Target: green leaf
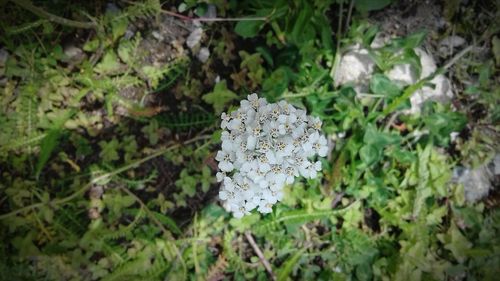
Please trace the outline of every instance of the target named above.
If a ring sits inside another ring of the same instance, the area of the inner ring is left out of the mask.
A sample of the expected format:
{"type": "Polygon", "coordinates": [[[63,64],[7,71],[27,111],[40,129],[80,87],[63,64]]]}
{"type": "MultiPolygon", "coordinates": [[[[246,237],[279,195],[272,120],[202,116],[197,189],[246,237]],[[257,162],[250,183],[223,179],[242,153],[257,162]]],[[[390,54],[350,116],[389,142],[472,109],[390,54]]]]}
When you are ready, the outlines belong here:
{"type": "Polygon", "coordinates": [[[256,48],[256,50],[264,59],[271,67],[274,67],[274,61],[271,53],[269,49],[266,47],[264,47],[260,46],[256,48]]]}
{"type": "Polygon", "coordinates": [[[500,66],[500,40],[498,36],[494,36],[492,40],[492,51],[494,55],[497,66],[500,66]]]}
{"type": "Polygon", "coordinates": [[[225,105],[238,98],[238,96],[233,92],[227,89],[226,81],[223,80],[216,84],[213,91],[207,94],[205,94],[202,98],[206,103],[211,104],[214,108],[216,114],[221,114],[224,109],[225,105]]]}
{"type": "Polygon", "coordinates": [[[428,116],[424,116],[425,127],[429,129],[430,135],[436,139],[438,144],[445,146],[449,144],[450,138],[450,134],[453,132],[458,132],[462,130],[466,124],[467,120],[465,116],[457,112],[446,111],[444,112],[440,112],[434,113],[428,116]]]}
{"type": "Polygon", "coordinates": [[[113,194],[104,194],[102,198],[104,203],[106,207],[110,212],[110,215],[114,216],[114,219],[121,217],[122,213],[123,210],[132,205],[136,202],[135,198],[129,195],[113,194]]]}
{"type": "Polygon", "coordinates": [[[400,142],[401,138],[400,136],[396,134],[392,134],[379,131],[377,129],[373,124],[367,124],[365,134],[363,139],[364,143],[374,145],[378,150],[382,150],[385,146],[393,144],[396,144],[400,142]]]}
{"type": "Polygon", "coordinates": [[[378,74],[373,75],[373,76],[370,82],[370,88],[373,93],[378,95],[382,95],[390,97],[395,97],[399,95],[400,95],[401,91],[400,87],[395,83],[390,80],[389,78],[382,74],[376,73],[378,74]]]}
{"type": "Polygon", "coordinates": [[[35,170],[35,174],[36,178],[38,178],[43,168],[49,159],[53,151],[57,145],[59,139],[63,132],[63,126],[66,121],[70,118],[74,111],[66,111],[60,116],[55,120],[51,128],[43,139],[40,146],[40,152],[38,160],[36,166],[35,170]]]}
{"type": "Polygon", "coordinates": [[[159,129],[159,125],[157,120],[155,119],[151,119],[153,120],[150,120],[149,124],[141,129],[141,132],[145,134],[147,137],[151,145],[155,145],[158,143],[159,137],[159,133],[158,135],[159,129]]]}
{"type": "Polygon", "coordinates": [[[417,158],[413,152],[405,150],[398,147],[390,153],[390,155],[392,158],[400,163],[405,164],[410,164],[414,162],[417,158]]]}
{"type": "Polygon", "coordinates": [[[52,129],[47,133],[45,138],[42,141],[40,147],[40,153],[37,164],[35,170],[35,174],[37,179],[39,176],[41,171],[50,157],[55,147],[57,146],[59,137],[61,136],[62,131],[59,129],[52,129]]]}
{"type": "Polygon", "coordinates": [[[381,152],[373,145],[365,145],[359,150],[361,160],[367,165],[371,165],[380,160],[381,156],[381,152]]]}
{"type": "Polygon", "coordinates": [[[193,197],[196,193],[196,188],[198,181],[194,176],[189,174],[188,170],[186,168],[182,170],[180,174],[180,178],[175,182],[175,185],[181,189],[183,193],[184,193],[190,197],[193,197]]]}
{"type": "Polygon", "coordinates": [[[355,273],[357,278],[362,281],[365,280],[373,280],[373,275],[371,265],[372,264],[364,262],[366,263],[362,263],[357,266],[356,265],[356,269],[355,273]]]}
{"type": "Polygon", "coordinates": [[[472,248],[472,243],[469,242],[462,234],[455,224],[453,222],[448,232],[449,238],[451,241],[445,245],[445,248],[451,251],[454,257],[461,263],[465,262],[467,255],[468,249],[472,248]]]}
{"type": "Polygon", "coordinates": [[[354,4],[356,9],[362,12],[367,12],[376,10],[380,10],[388,5],[393,1],[389,0],[355,0],[354,4]]]}
{"type": "Polygon", "coordinates": [[[86,42],[83,47],[83,50],[88,52],[92,52],[96,51],[99,47],[100,42],[98,38],[97,37],[91,40],[86,42]]]}
{"type": "Polygon", "coordinates": [[[442,219],[447,213],[448,211],[447,206],[441,206],[441,207],[434,209],[426,218],[426,224],[430,226],[433,225],[437,225],[441,223],[442,219]]]}
{"type": "Polygon", "coordinates": [[[403,39],[404,44],[403,48],[413,49],[421,45],[423,42],[427,34],[427,32],[425,31],[422,31],[418,32],[411,34],[403,39]]]}
{"type": "Polygon", "coordinates": [[[298,45],[300,43],[308,40],[314,32],[314,29],[308,28],[310,25],[312,15],[312,11],[311,6],[305,1],[301,2],[304,4],[299,11],[298,17],[293,26],[290,36],[291,41],[298,45]]]}
{"type": "Polygon", "coordinates": [[[112,20],[111,25],[112,31],[113,41],[124,35],[126,31],[128,26],[128,22],[127,18],[123,17],[121,17],[117,20],[112,20]]]}
{"type": "Polygon", "coordinates": [[[342,214],[352,208],[359,208],[361,202],[357,201],[342,209],[330,210],[308,210],[304,209],[287,211],[282,213],[277,217],[269,218],[254,226],[253,228],[256,232],[265,235],[269,230],[277,227],[280,223],[293,224],[301,224],[310,221],[318,219],[323,219],[330,218],[337,214],[342,214]]]}
{"type": "Polygon", "coordinates": [[[272,72],[268,77],[262,84],[262,88],[265,95],[268,100],[275,100],[282,95],[282,94],[288,87],[291,79],[291,69],[285,66],[281,66],[272,72]]]}
{"type": "Polygon", "coordinates": [[[155,212],[156,211],[151,211],[155,218],[168,228],[173,233],[178,235],[182,234],[182,232],[173,219],[168,216],[161,213],[155,212]]]}
{"type": "Polygon", "coordinates": [[[259,21],[255,20],[257,21],[241,21],[237,23],[235,27],[235,31],[236,33],[244,38],[250,38],[255,37],[258,33],[263,24],[263,21],[259,21]]]}
{"type": "Polygon", "coordinates": [[[435,77],[439,72],[440,71],[436,71],[435,75],[431,75],[431,76],[420,80],[416,83],[407,87],[403,92],[403,94],[395,99],[390,103],[388,105],[383,111],[383,115],[386,116],[393,112],[400,106],[405,102],[418,90],[435,77]]]}
{"type": "Polygon", "coordinates": [[[260,220],[260,215],[257,213],[253,213],[245,216],[240,219],[234,218],[230,219],[229,223],[232,227],[235,230],[243,232],[245,230],[249,229],[260,220]]]}
{"type": "Polygon", "coordinates": [[[279,271],[277,280],[279,281],[283,281],[288,280],[288,276],[289,277],[294,267],[297,263],[303,254],[305,252],[306,248],[302,248],[302,249],[298,251],[291,257],[287,260],[285,262],[281,267],[279,271]]]}
{"type": "Polygon", "coordinates": [[[99,141],[99,146],[101,147],[101,151],[99,155],[102,159],[105,162],[109,162],[114,161],[119,159],[118,151],[119,147],[119,143],[117,139],[113,138],[112,140],[108,142],[104,141],[99,141]]]}
{"type": "Polygon", "coordinates": [[[98,73],[101,74],[114,74],[120,69],[120,65],[118,61],[118,57],[117,56],[113,50],[109,50],[103,57],[100,63],[97,64],[94,70],[98,73]]]}
{"type": "Polygon", "coordinates": [[[360,209],[361,208],[361,204],[357,203],[355,207],[349,209],[343,216],[345,225],[349,227],[357,228],[359,223],[363,220],[363,215],[360,209]]]}
{"type": "Polygon", "coordinates": [[[317,17],[319,28],[320,30],[321,40],[323,47],[324,48],[328,50],[334,50],[333,35],[332,29],[326,16],[322,14],[317,17]]]}

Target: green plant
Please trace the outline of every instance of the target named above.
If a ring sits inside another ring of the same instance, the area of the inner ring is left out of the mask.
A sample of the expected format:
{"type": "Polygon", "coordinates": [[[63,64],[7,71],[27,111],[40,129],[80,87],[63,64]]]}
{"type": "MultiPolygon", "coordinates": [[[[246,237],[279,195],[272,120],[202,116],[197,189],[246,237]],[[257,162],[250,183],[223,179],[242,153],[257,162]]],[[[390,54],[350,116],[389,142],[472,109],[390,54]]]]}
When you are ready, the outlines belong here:
{"type": "Polygon", "coordinates": [[[484,48],[466,47],[433,75],[447,71],[455,86],[454,106],[433,101],[425,103],[419,115],[405,114],[409,97],[430,81],[430,76],[405,87],[389,79],[387,71],[397,64],[410,64],[417,72],[420,67],[413,48],[423,43],[425,34],[435,41],[436,33],[420,32],[391,40],[381,48],[369,48],[379,29],[365,21],[370,11],[382,9],[394,1],[184,1],[175,14],[172,1],[120,1],[106,10],[101,1],[63,3],[45,0],[41,1],[8,1],[0,6],[1,37],[0,66],[0,226],[0,280],[428,280],[497,280],[500,255],[498,190],[493,188],[489,197],[475,203],[466,202],[463,185],[450,182],[456,165],[475,167],[489,162],[498,152],[498,86],[498,63],[484,60],[498,54],[497,24],[488,17],[491,12],[470,18],[480,11],[493,11],[494,3],[444,4],[448,19],[453,20],[445,34],[459,34],[484,48]],[[315,179],[299,180],[284,187],[283,200],[268,214],[252,213],[239,220],[233,217],[217,201],[215,150],[219,150],[222,132],[217,129],[220,112],[228,112],[252,90],[272,103],[284,100],[321,119],[330,144],[329,158],[321,160],[323,169],[315,179]],[[366,48],[376,64],[365,94],[360,95],[353,86],[334,86],[334,73],[343,52],[354,43],[366,48]],[[216,7],[218,18],[200,18],[211,57],[203,64],[181,43],[189,34],[193,19],[216,7]],[[153,60],[157,52],[149,45],[159,41],[152,34],[158,25],[168,25],[178,44],[162,43],[160,50],[171,50],[172,60],[153,60]]]}

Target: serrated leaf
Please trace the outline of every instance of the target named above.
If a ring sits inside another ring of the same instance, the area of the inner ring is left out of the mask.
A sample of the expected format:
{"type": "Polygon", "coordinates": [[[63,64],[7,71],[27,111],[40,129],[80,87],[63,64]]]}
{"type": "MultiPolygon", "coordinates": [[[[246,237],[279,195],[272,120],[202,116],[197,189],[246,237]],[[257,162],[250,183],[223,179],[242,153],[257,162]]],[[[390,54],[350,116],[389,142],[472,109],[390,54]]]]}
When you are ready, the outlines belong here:
{"type": "Polygon", "coordinates": [[[469,242],[462,234],[455,224],[453,222],[448,232],[449,237],[451,241],[445,245],[445,248],[451,251],[454,257],[461,263],[465,262],[467,255],[467,251],[472,247],[472,243],[469,242]]]}
{"type": "Polygon", "coordinates": [[[229,223],[232,227],[235,230],[243,232],[243,231],[248,229],[257,223],[260,219],[260,215],[256,213],[252,213],[254,214],[247,215],[239,219],[234,218],[230,219],[229,223]]]}
{"type": "Polygon", "coordinates": [[[91,40],[86,42],[83,47],[83,50],[88,52],[92,52],[96,51],[99,46],[100,43],[98,38],[95,38],[91,40]]]}
{"type": "Polygon", "coordinates": [[[301,224],[310,221],[318,219],[324,219],[329,218],[337,214],[341,214],[347,211],[352,208],[359,208],[361,202],[357,201],[342,209],[330,210],[319,210],[309,211],[305,209],[287,211],[280,214],[279,217],[273,218],[269,218],[254,226],[254,230],[258,233],[264,234],[271,229],[276,228],[280,223],[293,224],[301,224]]]}
{"type": "Polygon", "coordinates": [[[228,89],[227,88],[226,82],[227,81],[223,80],[216,84],[213,91],[209,93],[204,95],[202,98],[206,103],[211,104],[214,108],[216,114],[221,114],[227,104],[239,97],[236,94],[228,89]]]}
{"type": "Polygon", "coordinates": [[[118,62],[118,58],[114,51],[113,50],[109,50],[103,57],[100,63],[97,64],[94,70],[98,73],[101,74],[113,74],[120,70],[120,63],[118,62]]]}
{"type": "Polygon", "coordinates": [[[286,260],[279,271],[277,280],[279,281],[283,281],[287,280],[291,273],[294,267],[297,263],[304,252],[305,252],[306,248],[303,248],[295,253],[293,256],[286,260]]]}
{"type": "Polygon", "coordinates": [[[128,22],[127,18],[123,17],[122,17],[118,20],[114,20],[111,22],[111,26],[112,30],[113,41],[117,39],[123,35],[126,31],[128,26],[128,22]]]}
{"type": "Polygon", "coordinates": [[[182,234],[182,232],[173,219],[168,216],[157,212],[151,211],[151,212],[155,217],[155,218],[168,228],[173,233],[178,235],[182,234]]]}

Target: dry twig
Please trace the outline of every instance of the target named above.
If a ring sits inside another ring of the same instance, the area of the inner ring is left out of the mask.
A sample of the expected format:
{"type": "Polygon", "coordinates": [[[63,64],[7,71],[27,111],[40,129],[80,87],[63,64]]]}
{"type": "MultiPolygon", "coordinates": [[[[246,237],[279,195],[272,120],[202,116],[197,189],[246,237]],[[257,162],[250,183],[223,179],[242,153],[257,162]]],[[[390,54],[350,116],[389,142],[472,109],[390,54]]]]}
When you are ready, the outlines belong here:
{"type": "Polygon", "coordinates": [[[264,256],[262,252],[256,243],[251,234],[250,231],[246,231],[245,234],[245,236],[248,241],[259,258],[261,262],[270,276],[272,280],[277,280],[276,277],[273,272],[270,264],[264,256]]]}

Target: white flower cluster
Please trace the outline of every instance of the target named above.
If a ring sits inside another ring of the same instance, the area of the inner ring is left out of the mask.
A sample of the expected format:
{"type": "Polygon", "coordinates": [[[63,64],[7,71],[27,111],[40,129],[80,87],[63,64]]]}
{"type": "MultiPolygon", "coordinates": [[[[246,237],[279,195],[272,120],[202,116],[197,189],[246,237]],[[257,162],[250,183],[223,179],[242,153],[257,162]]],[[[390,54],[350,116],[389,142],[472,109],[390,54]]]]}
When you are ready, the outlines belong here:
{"type": "Polygon", "coordinates": [[[326,138],[320,134],[322,123],[318,118],[308,116],[304,110],[297,109],[285,101],[277,103],[268,103],[264,98],[258,98],[257,94],[252,94],[245,100],[241,101],[240,108],[230,114],[222,113],[222,150],[218,151],[215,159],[219,162],[218,166],[221,172],[217,173],[217,180],[222,183],[219,196],[228,211],[232,212],[235,217],[239,218],[256,208],[262,213],[270,213],[273,205],[283,197],[282,189],[287,184],[293,183],[295,177],[300,176],[313,179],[321,168],[321,162],[311,162],[310,159],[317,154],[322,157],[326,156],[328,148],[326,138]]]}

